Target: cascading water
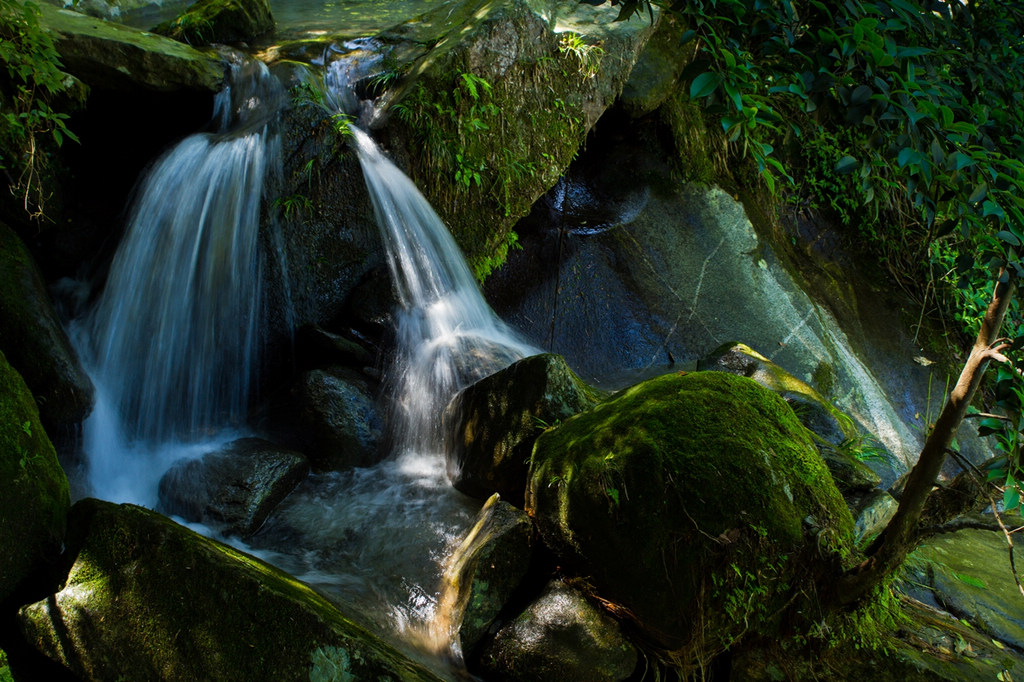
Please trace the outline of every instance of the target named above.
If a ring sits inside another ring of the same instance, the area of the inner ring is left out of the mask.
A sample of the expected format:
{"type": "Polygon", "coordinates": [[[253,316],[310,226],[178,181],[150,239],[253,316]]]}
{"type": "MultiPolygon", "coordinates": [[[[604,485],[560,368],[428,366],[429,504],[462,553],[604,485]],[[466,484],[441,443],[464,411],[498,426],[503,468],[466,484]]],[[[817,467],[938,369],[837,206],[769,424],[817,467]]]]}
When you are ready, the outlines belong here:
{"type": "Polygon", "coordinates": [[[442,446],[438,425],[441,412],[458,390],[538,350],[519,340],[487,305],[459,249],[444,224],[408,177],[386,159],[368,135],[356,128],[352,129],[359,157],[381,230],[402,309],[398,313],[398,348],[390,379],[395,385],[399,408],[401,448],[440,451],[442,446]]]}
{"type": "Polygon", "coordinates": [[[97,389],[97,408],[85,425],[85,449],[88,455],[90,494],[109,499],[154,504],[156,480],[176,454],[166,450],[167,442],[188,443],[210,437],[222,427],[241,424],[248,404],[252,371],[257,365],[261,266],[257,240],[264,179],[277,162],[279,142],[270,117],[278,110],[284,91],[261,62],[235,66],[230,86],[217,96],[214,119],[219,132],[190,135],[156,162],[139,189],[124,238],[113,261],[105,288],[92,314],[76,335],[97,389]]]}
{"type": "Polygon", "coordinates": [[[382,234],[399,299],[397,347],[386,381],[394,405],[395,453],[376,466],[314,476],[281,505],[254,541],[272,552],[264,556],[320,590],[358,608],[367,619],[430,652],[459,656],[452,637],[459,625],[444,622],[438,604],[444,566],[473,523],[479,504],[454,491],[446,477],[440,417],[445,407],[458,390],[516,360],[539,351],[521,341],[489,308],[449,231],[408,177],[384,157],[370,137],[356,128],[351,129],[382,234]],[[277,548],[287,545],[294,549],[286,555],[277,548]]]}

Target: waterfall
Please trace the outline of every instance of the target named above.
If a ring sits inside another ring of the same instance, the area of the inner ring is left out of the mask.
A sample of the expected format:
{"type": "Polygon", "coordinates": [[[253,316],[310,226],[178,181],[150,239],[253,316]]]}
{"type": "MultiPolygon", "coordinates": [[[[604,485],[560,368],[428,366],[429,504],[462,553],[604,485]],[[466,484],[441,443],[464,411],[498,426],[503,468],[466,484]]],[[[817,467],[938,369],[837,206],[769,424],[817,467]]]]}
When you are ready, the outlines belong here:
{"type": "Polygon", "coordinates": [[[261,259],[258,248],[259,213],[265,178],[277,162],[279,145],[271,118],[280,106],[283,90],[261,62],[235,65],[229,86],[217,96],[214,116],[217,132],[192,134],[168,151],[154,164],[139,187],[123,239],[112,262],[106,285],[90,317],[76,333],[98,392],[96,415],[85,423],[85,447],[89,457],[92,495],[145,502],[151,486],[116,482],[143,465],[137,448],[156,448],[170,441],[193,442],[244,420],[257,356],[260,310],[261,259]]]}
{"type": "Polygon", "coordinates": [[[442,447],[439,418],[446,404],[460,389],[524,357],[541,352],[520,340],[496,315],[484,299],[458,247],[447,228],[409,178],[388,160],[368,135],[353,126],[352,131],[363,173],[387,252],[388,261],[401,306],[398,317],[396,357],[388,376],[395,387],[400,448],[439,451],[442,447]]]}

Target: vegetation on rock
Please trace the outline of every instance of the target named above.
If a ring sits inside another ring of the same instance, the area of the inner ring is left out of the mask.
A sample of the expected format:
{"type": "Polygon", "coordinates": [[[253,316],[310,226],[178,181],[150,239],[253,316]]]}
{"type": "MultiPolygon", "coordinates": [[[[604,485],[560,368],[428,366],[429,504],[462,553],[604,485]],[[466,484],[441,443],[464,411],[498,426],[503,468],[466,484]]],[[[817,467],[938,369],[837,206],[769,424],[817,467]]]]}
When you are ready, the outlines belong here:
{"type": "Polygon", "coordinates": [[[598,593],[619,615],[635,621],[646,637],[685,666],[705,662],[747,634],[770,632],[785,614],[816,612],[802,587],[838,570],[842,561],[851,557],[852,517],[804,428],[783,400],[749,379],[716,372],[671,374],[641,383],[544,433],[534,446],[526,507],[537,523],[541,536],[566,566],[591,580],[598,593]]]}

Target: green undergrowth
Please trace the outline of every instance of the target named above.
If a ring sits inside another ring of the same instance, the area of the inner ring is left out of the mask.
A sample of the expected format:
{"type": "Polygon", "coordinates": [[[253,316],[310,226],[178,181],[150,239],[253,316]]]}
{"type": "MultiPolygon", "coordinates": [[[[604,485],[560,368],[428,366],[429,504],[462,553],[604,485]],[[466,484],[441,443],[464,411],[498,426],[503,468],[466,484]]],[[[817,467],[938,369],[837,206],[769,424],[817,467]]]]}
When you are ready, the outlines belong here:
{"type": "Polygon", "coordinates": [[[580,78],[574,56],[554,51],[551,56],[512,65],[514,72],[492,83],[462,65],[438,76],[422,77],[391,110],[421,147],[422,168],[431,170],[432,178],[413,178],[429,192],[431,201],[445,217],[478,278],[482,279],[505,261],[509,249],[518,244],[510,225],[529,211],[533,199],[555,183],[580,146],[585,135],[582,101],[559,92],[570,92],[569,81],[580,78]],[[523,88],[523,83],[533,83],[535,87],[523,88]]]}

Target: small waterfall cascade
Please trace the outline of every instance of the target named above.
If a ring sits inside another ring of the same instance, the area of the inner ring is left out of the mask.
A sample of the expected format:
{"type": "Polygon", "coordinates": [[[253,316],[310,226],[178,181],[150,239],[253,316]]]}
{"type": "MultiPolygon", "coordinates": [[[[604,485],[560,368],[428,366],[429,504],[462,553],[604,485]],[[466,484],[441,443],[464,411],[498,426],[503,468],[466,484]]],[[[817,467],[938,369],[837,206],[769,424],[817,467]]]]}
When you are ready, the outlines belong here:
{"type": "Polygon", "coordinates": [[[122,500],[128,482],[114,483],[138,465],[132,448],[153,447],[172,441],[191,442],[208,437],[225,426],[240,424],[245,416],[257,354],[260,311],[261,258],[258,248],[259,215],[265,180],[278,162],[279,146],[273,118],[283,101],[284,90],[261,62],[235,64],[229,86],[216,98],[212,132],[194,134],[178,143],[153,165],[138,189],[123,239],[114,258],[105,288],[90,316],[77,331],[78,343],[97,387],[98,402],[95,414],[85,424],[85,447],[89,457],[92,494],[122,500]]]}
{"type": "Polygon", "coordinates": [[[398,316],[398,350],[391,372],[399,409],[400,448],[441,451],[442,439],[438,429],[439,417],[450,399],[462,388],[526,356],[541,352],[518,338],[495,314],[483,297],[459,249],[447,228],[409,178],[384,156],[371,138],[358,128],[352,129],[359,157],[388,255],[388,260],[401,306],[398,316]]]}

